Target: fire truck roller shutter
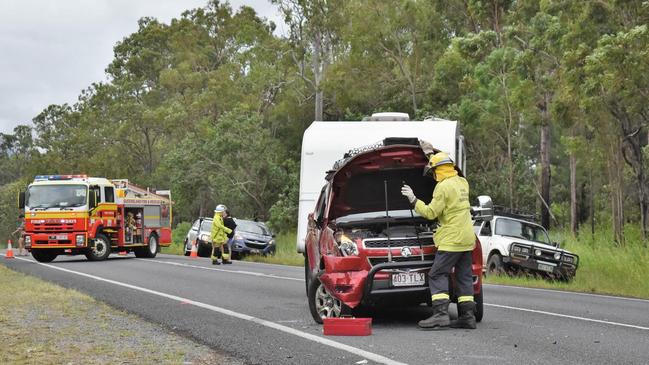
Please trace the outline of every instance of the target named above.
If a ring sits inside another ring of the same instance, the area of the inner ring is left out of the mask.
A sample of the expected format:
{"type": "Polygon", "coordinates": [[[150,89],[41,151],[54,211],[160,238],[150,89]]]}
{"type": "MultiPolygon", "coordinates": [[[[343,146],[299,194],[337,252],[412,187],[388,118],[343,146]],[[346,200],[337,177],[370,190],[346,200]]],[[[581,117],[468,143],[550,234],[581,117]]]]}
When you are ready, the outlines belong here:
{"type": "Polygon", "coordinates": [[[161,227],[161,210],[159,205],[150,206],[146,205],[148,206],[144,206],[144,220],[143,222],[145,227],[149,228],[154,227],[161,227]]]}

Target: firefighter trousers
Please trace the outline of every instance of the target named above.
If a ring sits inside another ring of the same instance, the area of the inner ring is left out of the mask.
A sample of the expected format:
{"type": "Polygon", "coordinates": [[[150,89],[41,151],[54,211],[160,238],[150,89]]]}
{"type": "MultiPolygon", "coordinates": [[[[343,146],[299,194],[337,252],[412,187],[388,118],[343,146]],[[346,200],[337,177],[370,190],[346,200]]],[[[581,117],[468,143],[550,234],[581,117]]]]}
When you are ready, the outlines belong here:
{"type": "Polygon", "coordinates": [[[428,274],[430,291],[433,300],[440,299],[449,299],[449,276],[452,268],[455,268],[455,280],[457,291],[455,294],[461,301],[468,300],[473,300],[472,259],[472,251],[457,252],[443,251],[438,251],[435,255],[434,262],[428,274]]]}

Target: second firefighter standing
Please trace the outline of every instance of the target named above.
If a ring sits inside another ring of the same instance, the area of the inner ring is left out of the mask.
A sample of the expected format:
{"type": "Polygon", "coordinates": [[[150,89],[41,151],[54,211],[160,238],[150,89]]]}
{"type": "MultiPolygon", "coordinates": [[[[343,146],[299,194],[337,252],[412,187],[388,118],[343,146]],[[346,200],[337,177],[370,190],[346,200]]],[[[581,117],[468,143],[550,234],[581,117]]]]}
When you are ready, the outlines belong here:
{"type": "Polygon", "coordinates": [[[218,265],[222,262],[225,264],[231,263],[230,258],[230,252],[228,247],[228,253],[225,253],[224,247],[227,247],[228,235],[232,233],[231,229],[225,226],[223,218],[227,209],[226,205],[220,204],[215,207],[211,233],[212,245],[212,255],[211,253],[212,264],[218,265]],[[221,257],[216,256],[216,250],[218,246],[221,257]]]}

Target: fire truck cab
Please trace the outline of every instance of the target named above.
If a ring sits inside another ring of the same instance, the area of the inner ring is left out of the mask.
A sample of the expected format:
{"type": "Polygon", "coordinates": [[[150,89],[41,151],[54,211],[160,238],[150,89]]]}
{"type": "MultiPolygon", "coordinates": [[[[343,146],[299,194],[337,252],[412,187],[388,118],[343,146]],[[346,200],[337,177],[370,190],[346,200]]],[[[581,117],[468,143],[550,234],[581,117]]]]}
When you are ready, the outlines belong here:
{"type": "Polygon", "coordinates": [[[35,259],[40,262],[50,262],[60,254],[77,255],[82,254],[92,261],[105,260],[113,252],[127,253],[134,252],[137,257],[154,258],[162,246],[169,246],[171,242],[172,203],[169,191],[159,191],[155,193],[130,183],[125,179],[116,180],[78,175],[39,175],[19,197],[19,205],[25,212],[25,245],[35,259]]]}

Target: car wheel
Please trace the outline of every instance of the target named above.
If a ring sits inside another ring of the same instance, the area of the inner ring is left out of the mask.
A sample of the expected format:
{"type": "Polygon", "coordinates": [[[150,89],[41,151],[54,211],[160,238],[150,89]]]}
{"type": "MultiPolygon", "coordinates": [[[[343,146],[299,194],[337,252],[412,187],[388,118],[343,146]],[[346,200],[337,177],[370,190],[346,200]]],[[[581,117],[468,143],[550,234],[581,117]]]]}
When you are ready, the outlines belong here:
{"type": "Polygon", "coordinates": [[[192,249],[188,250],[187,249],[188,242],[186,239],[184,242],[183,248],[184,252],[184,256],[190,256],[191,250],[192,249]]]}
{"type": "Polygon", "coordinates": [[[311,279],[308,288],[308,301],[311,314],[315,322],[322,324],[324,318],[334,318],[339,317],[343,314],[347,314],[350,312],[349,308],[331,294],[320,281],[319,277],[311,279]]]}
{"type": "Polygon", "coordinates": [[[493,253],[489,258],[487,264],[487,268],[486,273],[489,275],[498,275],[503,273],[504,272],[504,268],[501,255],[497,253],[493,253]]]}
{"type": "Polygon", "coordinates": [[[31,254],[34,259],[39,262],[45,263],[53,261],[57,256],[57,254],[43,250],[36,250],[32,249],[31,254]]]}
{"type": "Polygon", "coordinates": [[[92,246],[86,254],[87,259],[91,261],[102,261],[107,259],[110,254],[111,248],[110,244],[110,240],[105,235],[100,233],[96,235],[92,246]]]}
{"type": "Polygon", "coordinates": [[[156,234],[152,234],[149,238],[147,246],[143,247],[139,247],[134,251],[136,257],[141,258],[155,258],[159,250],[158,239],[156,234]]]}
{"type": "Polygon", "coordinates": [[[476,304],[476,308],[474,313],[476,321],[477,322],[481,322],[483,318],[484,311],[483,296],[483,289],[481,284],[480,289],[480,293],[474,296],[474,300],[476,304]]]}

